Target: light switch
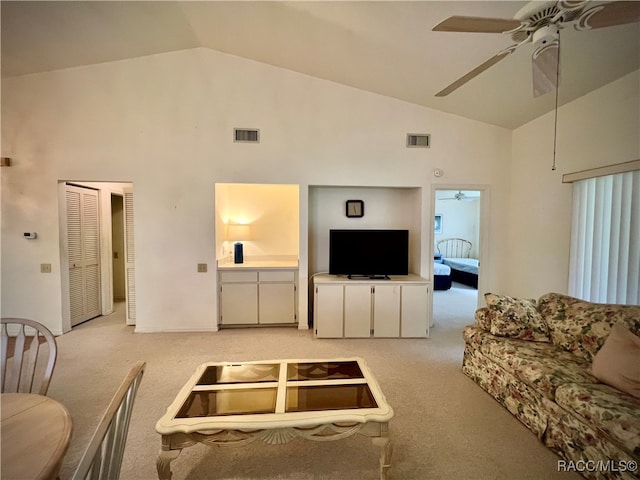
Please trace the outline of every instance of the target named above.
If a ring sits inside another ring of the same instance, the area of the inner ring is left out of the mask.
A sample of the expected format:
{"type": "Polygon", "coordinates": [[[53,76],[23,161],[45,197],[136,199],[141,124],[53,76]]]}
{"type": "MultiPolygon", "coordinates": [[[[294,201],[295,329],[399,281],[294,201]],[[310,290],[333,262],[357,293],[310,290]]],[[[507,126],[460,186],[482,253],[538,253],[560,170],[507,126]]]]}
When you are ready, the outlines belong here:
{"type": "Polygon", "coordinates": [[[52,271],[52,265],[47,263],[43,263],[42,265],[41,263],[41,273],[51,273],[52,271]]]}
{"type": "Polygon", "coordinates": [[[206,273],[207,271],[207,264],[205,263],[200,263],[197,265],[197,269],[198,273],[206,273]]]}

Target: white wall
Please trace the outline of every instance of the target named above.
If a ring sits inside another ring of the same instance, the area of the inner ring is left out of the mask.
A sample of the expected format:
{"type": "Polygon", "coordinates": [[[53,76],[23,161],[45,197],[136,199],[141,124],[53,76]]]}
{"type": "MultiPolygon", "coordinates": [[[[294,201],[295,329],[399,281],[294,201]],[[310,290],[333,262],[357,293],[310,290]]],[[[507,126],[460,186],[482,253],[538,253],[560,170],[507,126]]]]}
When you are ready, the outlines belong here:
{"type": "MultiPolygon", "coordinates": [[[[67,179],[134,183],[135,189],[137,331],[213,330],[217,316],[215,269],[197,274],[196,263],[215,264],[215,183],[271,183],[300,185],[300,286],[306,286],[309,185],[380,186],[422,188],[421,211],[428,211],[431,182],[489,185],[492,193],[490,270],[495,273],[504,270],[502,252],[506,249],[511,147],[511,131],[206,49],[194,49],[7,79],[2,82],[2,155],[13,158],[13,165],[2,170],[2,315],[28,316],[59,330],[62,316],[57,181],[67,179]],[[261,142],[257,145],[233,143],[233,127],[261,128],[261,142]],[[406,132],[430,132],[433,141],[431,149],[406,149],[406,132]],[[35,243],[21,239],[21,231],[37,230],[41,238],[35,243]],[[53,263],[53,274],[39,274],[39,263],[53,263]],[[446,174],[437,180],[432,174],[433,168],[442,168],[446,174]]],[[[429,225],[423,228],[421,252],[433,241],[429,225]]],[[[305,312],[306,291],[301,290],[300,314],[305,312]]]]}
{"type": "MultiPolygon", "coordinates": [[[[469,255],[473,258],[479,258],[479,245],[480,237],[479,233],[480,211],[480,198],[475,199],[462,201],[454,200],[436,200],[436,214],[442,214],[442,233],[435,234],[435,242],[448,238],[462,238],[468,240],[472,243],[472,248],[469,255]]],[[[450,197],[458,192],[454,190],[447,193],[444,197],[450,197]]],[[[444,192],[438,191],[439,196],[444,192]]]]}
{"type": "Polygon", "coordinates": [[[569,261],[572,191],[572,184],[562,184],[562,175],[586,169],[640,159],[640,72],[636,71],[559,109],[558,120],[557,170],[552,171],[553,133],[553,114],[545,115],[515,130],[513,136],[513,162],[510,179],[511,187],[509,219],[507,261],[501,276],[510,281],[502,283],[504,292],[512,295],[534,297],[550,291],[566,293],[568,288],[568,269],[569,261]]]}

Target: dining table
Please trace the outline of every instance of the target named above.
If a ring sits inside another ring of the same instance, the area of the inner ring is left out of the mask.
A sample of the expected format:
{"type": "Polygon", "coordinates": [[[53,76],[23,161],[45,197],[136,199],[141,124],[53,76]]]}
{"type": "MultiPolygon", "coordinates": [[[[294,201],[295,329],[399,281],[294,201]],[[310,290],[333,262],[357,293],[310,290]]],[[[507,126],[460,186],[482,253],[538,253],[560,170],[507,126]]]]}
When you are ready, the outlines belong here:
{"type": "Polygon", "coordinates": [[[72,435],[72,419],[67,409],[59,402],[47,396],[25,393],[2,393],[0,397],[1,407],[1,416],[0,433],[1,447],[0,478],[25,480],[38,479],[56,479],[72,435]]]}

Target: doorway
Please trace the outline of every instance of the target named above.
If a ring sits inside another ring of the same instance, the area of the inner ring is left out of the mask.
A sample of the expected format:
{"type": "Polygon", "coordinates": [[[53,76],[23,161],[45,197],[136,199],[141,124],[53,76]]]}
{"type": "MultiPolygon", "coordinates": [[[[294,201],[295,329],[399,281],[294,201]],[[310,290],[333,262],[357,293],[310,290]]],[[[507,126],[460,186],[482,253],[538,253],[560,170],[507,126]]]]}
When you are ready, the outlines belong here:
{"type": "Polygon", "coordinates": [[[117,305],[119,310],[126,309],[126,325],[135,325],[135,278],[134,267],[135,255],[133,239],[133,184],[120,182],[59,181],[59,205],[61,238],[60,247],[61,265],[69,265],[69,268],[61,269],[63,320],[63,331],[67,332],[74,326],[96,317],[114,314],[117,305]],[[85,251],[92,253],[91,262],[77,254],[77,250],[85,256],[85,251]],[[87,205],[92,206],[91,210],[83,208],[85,196],[87,205]],[[75,203],[75,197],[78,191],[81,199],[75,203]],[[84,304],[91,306],[90,311],[85,312],[84,304]],[[86,272],[77,268],[86,266],[86,272]],[[90,295],[78,295],[87,291],[90,295]]]}
{"type": "Polygon", "coordinates": [[[483,237],[487,234],[483,222],[487,210],[488,196],[487,188],[483,186],[455,185],[434,187],[432,193],[432,216],[429,223],[433,225],[432,230],[432,243],[434,282],[432,319],[433,325],[459,329],[473,322],[474,314],[480,300],[478,292],[483,290],[481,259],[486,257],[484,250],[486,246],[483,237]],[[463,245],[463,249],[454,253],[445,249],[454,243],[451,239],[462,239],[454,242],[463,245]]]}
{"type": "Polygon", "coordinates": [[[125,274],[124,249],[125,248],[124,215],[124,204],[123,195],[111,193],[111,211],[112,263],[113,280],[112,278],[113,300],[114,304],[125,302],[126,297],[125,274]]]}

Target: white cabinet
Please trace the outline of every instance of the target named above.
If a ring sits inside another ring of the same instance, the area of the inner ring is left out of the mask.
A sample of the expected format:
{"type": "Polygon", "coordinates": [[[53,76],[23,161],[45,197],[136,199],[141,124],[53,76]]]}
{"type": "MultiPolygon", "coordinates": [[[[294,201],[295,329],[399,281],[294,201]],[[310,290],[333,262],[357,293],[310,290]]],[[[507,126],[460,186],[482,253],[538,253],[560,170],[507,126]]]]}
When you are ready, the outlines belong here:
{"type": "Polygon", "coordinates": [[[266,324],[295,323],[295,285],[292,283],[278,283],[270,284],[260,283],[258,286],[258,302],[259,324],[266,324]]]}
{"type": "Polygon", "coordinates": [[[319,275],[314,278],[314,327],[317,337],[324,338],[346,337],[350,338],[367,337],[393,338],[402,337],[428,337],[429,323],[429,292],[430,284],[424,279],[415,275],[393,277],[389,280],[352,280],[342,277],[327,275],[319,275]]]}
{"type": "Polygon", "coordinates": [[[250,324],[258,324],[258,292],[256,284],[225,284],[223,287],[223,292],[220,297],[220,313],[221,324],[233,325],[250,324]]]}
{"type": "Polygon", "coordinates": [[[331,284],[326,284],[322,285],[317,285],[315,292],[316,301],[314,318],[316,319],[315,330],[318,337],[331,338],[343,337],[343,313],[344,291],[343,285],[331,284]]]}
{"type": "MultiPolygon", "coordinates": [[[[373,333],[375,337],[400,337],[400,318],[401,314],[400,305],[400,301],[402,285],[396,283],[394,284],[374,285],[373,300],[374,305],[373,312],[373,333]]],[[[422,335],[426,337],[426,328],[422,335]]]]}
{"type": "Polygon", "coordinates": [[[428,335],[428,327],[432,324],[429,318],[430,312],[428,300],[429,298],[427,285],[403,285],[402,289],[400,326],[403,337],[424,337],[426,328],[428,335]]]}
{"type": "Polygon", "coordinates": [[[368,285],[353,285],[344,290],[344,337],[369,337],[371,333],[371,319],[372,307],[371,303],[372,287],[368,285]]]}
{"type": "Polygon", "coordinates": [[[266,269],[258,270],[220,270],[219,275],[220,286],[219,293],[220,317],[219,321],[220,325],[231,325],[235,326],[250,325],[272,325],[295,324],[297,320],[296,307],[296,270],[266,269]]]}

